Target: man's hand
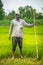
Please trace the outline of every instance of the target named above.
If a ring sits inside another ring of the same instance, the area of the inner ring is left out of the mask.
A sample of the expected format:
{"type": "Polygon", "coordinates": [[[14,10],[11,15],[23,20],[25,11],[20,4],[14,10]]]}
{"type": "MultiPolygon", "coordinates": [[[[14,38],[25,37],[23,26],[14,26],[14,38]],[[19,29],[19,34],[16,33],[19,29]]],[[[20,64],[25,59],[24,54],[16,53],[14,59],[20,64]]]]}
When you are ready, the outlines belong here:
{"type": "Polygon", "coordinates": [[[10,40],[10,36],[8,36],[9,41],[10,40]]]}

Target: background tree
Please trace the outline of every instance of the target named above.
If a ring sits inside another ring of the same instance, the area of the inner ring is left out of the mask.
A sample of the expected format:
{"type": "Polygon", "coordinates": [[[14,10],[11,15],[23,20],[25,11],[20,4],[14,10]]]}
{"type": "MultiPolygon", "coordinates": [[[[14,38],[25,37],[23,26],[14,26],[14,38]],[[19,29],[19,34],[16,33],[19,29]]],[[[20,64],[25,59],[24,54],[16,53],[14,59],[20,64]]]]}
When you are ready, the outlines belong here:
{"type": "Polygon", "coordinates": [[[3,4],[1,0],[0,1],[0,20],[2,20],[5,14],[3,7],[3,4]]]}
{"type": "Polygon", "coordinates": [[[23,7],[19,7],[18,9],[20,13],[20,17],[23,18],[25,17],[25,9],[23,7]]]}
{"type": "Polygon", "coordinates": [[[11,20],[15,18],[15,11],[13,11],[8,14],[8,19],[11,20]]]}
{"type": "Polygon", "coordinates": [[[32,22],[32,18],[33,8],[30,6],[26,6],[24,7],[19,7],[20,17],[24,19],[26,22],[30,22],[31,23],[32,22]]]}

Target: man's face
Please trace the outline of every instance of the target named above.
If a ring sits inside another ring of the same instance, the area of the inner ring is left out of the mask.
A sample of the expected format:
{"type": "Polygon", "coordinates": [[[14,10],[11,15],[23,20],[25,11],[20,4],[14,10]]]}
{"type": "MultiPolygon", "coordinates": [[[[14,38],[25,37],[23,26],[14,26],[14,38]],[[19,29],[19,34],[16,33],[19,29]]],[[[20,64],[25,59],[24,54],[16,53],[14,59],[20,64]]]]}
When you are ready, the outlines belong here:
{"type": "Polygon", "coordinates": [[[19,19],[20,17],[20,15],[18,14],[16,14],[16,19],[19,19]]]}

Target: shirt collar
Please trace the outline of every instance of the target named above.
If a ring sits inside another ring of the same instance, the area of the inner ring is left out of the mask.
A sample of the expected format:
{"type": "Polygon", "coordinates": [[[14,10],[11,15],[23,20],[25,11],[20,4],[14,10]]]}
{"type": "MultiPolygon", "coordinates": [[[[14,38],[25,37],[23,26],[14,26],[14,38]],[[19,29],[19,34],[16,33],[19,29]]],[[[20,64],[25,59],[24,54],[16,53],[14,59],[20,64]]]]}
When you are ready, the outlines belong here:
{"type": "Polygon", "coordinates": [[[15,21],[18,21],[20,22],[20,19],[18,20],[15,18],[15,21]]]}

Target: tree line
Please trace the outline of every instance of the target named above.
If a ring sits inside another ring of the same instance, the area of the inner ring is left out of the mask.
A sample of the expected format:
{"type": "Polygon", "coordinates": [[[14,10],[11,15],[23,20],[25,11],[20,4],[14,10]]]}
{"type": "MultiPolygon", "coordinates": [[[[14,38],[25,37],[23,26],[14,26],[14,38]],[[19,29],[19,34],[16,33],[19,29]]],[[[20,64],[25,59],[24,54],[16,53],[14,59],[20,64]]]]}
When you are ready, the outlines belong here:
{"type": "MultiPolygon", "coordinates": [[[[18,9],[20,13],[20,18],[24,19],[26,22],[30,22],[30,24],[33,20],[33,10],[35,11],[35,15],[36,17],[34,18],[39,19],[43,19],[43,16],[41,12],[37,13],[36,9],[31,8],[33,7],[32,6],[28,6],[28,5],[24,7],[19,7],[18,9]]],[[[3,4],[1,0],[0,1],[0,20],[11,20],[15,18],[15,11],[13,10],[7,15],[6,16],[5,12],[3,8],[3,4]]],[[[43,8],[42,9],[43,11],[43,8]]]]}

